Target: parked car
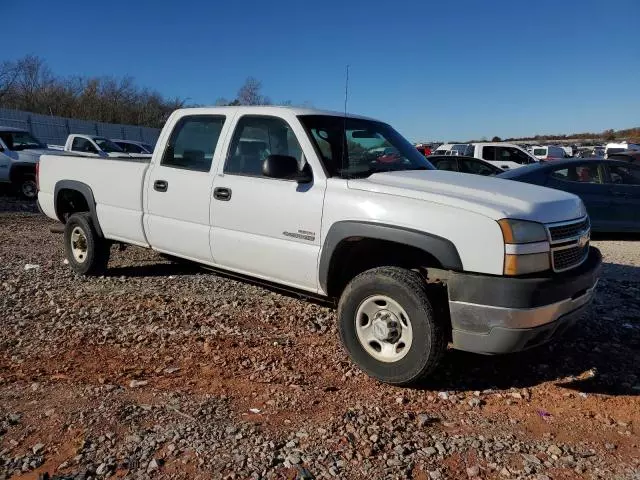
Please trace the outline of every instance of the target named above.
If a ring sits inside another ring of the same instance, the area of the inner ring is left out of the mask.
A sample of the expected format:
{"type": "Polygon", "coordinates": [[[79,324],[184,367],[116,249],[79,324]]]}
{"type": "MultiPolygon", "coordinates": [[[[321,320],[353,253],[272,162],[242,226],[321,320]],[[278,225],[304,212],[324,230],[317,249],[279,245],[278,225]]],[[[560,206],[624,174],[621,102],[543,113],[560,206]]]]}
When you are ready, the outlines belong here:
{"type": "Polygon", "coordinates": [[[455,144],[445,144],[440,146],[434,153],[434,155],[457,155],[468,156],[482,159],[503,170],[520,167],[529,164],[538,162],[538,160],[532,155],[516,145],[502,142],[485,143],[455,144]]]}
{"type": "Polygon", "coordinates": [[[536,157],[539,161],[545,161],[561,159],[572,155],[566,155],[566,151],[561,147],[549,145],[550,146],[534,146],[531,151],[532,155],[536,157]]]}
{"type": "Polygon", "coordinates": [[[472,157],[461,156],[432,155],[427,158],[431,164],[435,166],[437,170],[444,170],[488,176],[497,175],[503,172],[503,170],[483,160],[472,157]]]}
{"type": "Polygon", "coordinates": [[[129,157],[130,155],[112,141],[104,137],[92,135],[76,134],[70,134],[67,138],[63,151],[71,152],[85,156],[110,157],[118,158],[129,157]]]}
{"type": "Polygon", "coordinates": [[[154,147],[148,143],[131,140],[112,139],[111,141],[120,147],[124,152],[134,154],[152,154],[154,147]]]}
{"type": "Polygon", "coordinates": [[[574,146],[562,146],[560,147],[564,152],[564,158],[570,158],[574,156],[576,149],[574,146]]]}
{"type": "Polygon", "coordinates": [[[619,143],[608,143],[605,147],[604,157],[607,158],[611,155],[617,153],[625,151],[630,150],[640,151],[640,144],[634,143],[624,142],[619,143]]]}
{"type": "Polygon", "coordinates": [[[584,204],[576,195],[498,179],[437,170],[406,140],[387,124],[370,118],[298,108],[262,107],[218,107],[176,110],[168,119],[151,160],[78,158],[72,155],[44,155],[39,171],[39,206],[46,215],[64,223],[64,247],[70,267],[79,274],[102,274],[107,266],[111,242],[133,244],[268,283],[337,305],[340,337],[352,360],[367,373],[384,382],[407,385],[434,370],[450,341],[455,348],[482,353],[506,353],[545,343],[579,319],[592,297],[601,267],[600,251],[589,247],[589,228],[584,204]],[[398,155],[394,162],[379,162],[368,153],[377,146],[393,148],[398,155]],[[240,141],[259,140],[254,148],[239,152],[240,141]]]}
{"type": "Polygon", "coordinates": [[[640,166],[617,160],[596,159],[568,159],[533,166],[502,173],[499,177],[548,187],[576,194],[581,198],[587,207],[593,232],[640,232],[640,166]]]}
{"type": "Polygon", "coordinates": [[[36,166],[42,154],[50,152],[45,145],[27,131],[22,129],[0,126],[0,183],[11,184],[25,199],[35,199],[37,195],[36,176],[36,166]]]}
{"type": "Polygon", "coordinates": [[[622,152],[610,154],[608,158],[611,160],[621,160],[633,162],[638,162],[640,165],[640,151],[631,150],[627,150],[622,152]]]}
{"type": "Polygon", "coordinates": [[[417,143],[416,148],[420,153],[426,157],[432,154],[432,146],[429,144],[418,144],[417,143]]]}

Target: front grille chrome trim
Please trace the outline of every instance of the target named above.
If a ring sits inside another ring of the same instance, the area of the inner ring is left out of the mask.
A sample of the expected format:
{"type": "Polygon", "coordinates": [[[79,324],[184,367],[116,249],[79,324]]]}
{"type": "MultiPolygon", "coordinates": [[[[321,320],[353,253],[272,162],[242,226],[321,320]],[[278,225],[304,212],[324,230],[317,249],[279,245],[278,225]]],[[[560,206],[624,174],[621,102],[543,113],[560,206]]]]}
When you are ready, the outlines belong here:
{"type": "Polygon", "coordinates": [[[550,224],[545,225],[551,249],[550,254],[551,265],[554,272],[558,273],[567,271],[580,266],[585,262],[588,256],[589,249],[590,229],[590,221],[588,216],[569,221],[550,224]],[[560,267],[556,267],[556,252],[562,252],[562,251],[577,248],[584,249],[583,255],[579,257],[579,260],[566,266],[560,267]],[[571,236],[553,238],[554,233],[553,228],[565,227],[569,226],[582,226],[584,227],[576,232],[570,230],[571,236]],[[580,245],[580,240],[586,235],[588,240],[585,245],[580,245]]]}

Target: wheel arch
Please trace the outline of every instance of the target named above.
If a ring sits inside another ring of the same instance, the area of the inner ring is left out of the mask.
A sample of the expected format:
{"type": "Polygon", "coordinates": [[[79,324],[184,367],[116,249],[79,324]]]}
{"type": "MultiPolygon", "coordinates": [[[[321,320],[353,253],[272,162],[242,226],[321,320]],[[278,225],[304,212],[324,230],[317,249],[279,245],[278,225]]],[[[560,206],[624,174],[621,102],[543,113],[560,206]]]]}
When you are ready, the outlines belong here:
{"type": "Polygon", "coordinates": [[[90,215],[94,227],[99,235],[104,236],[98,220],[95,198],[92,190],[90,186],[82,182],[73,180],[60,180],[55,184],[54,191],[54,207],[57,217],[62,223],[66,223],[66,214],[71,214],[83,211],[87,211],[90,215]],[[86,208],[77,208],[77,206],[69,205],[68,196],[71,195],[77,199],[82,198],[85,204],[79,205],[86,208]]]}
{"type": "MultiPolygon", "coordinates": [[[[346,283],[341,273],[345,269],[341,266],[347,259],[352,260],[353,248],[375,245],[374,254],[380,253],[378,249],[386,246],[394,250],[389,250],[389,258],[395,259],[405,256],[408,261],[424,263],[415,267],[423,267],[429,266],[442,269],[459,271],[463,270],[461,259],[455,245],[449,240],[439,236],[424,232],[393,225],[362,221],[341,221],[332,225],[325,239],[319,262],[319,282],[323,291],[331,297],[338,296],[346,283]]],[[[356,268],[345,276],[361,273],[360,269],[384,265],[385,261],[380,262],[377,258],[367,260],[362,268],[356,268]]]]}
{"type": "Polygon", "coordinates": [[[9,178],[11,183],[15,183],[25,176],[25,175],[34,176],[36,175],[36,164],[28,162],[16,162],[11,165],[11,168],[9,174],[9,178]]]}

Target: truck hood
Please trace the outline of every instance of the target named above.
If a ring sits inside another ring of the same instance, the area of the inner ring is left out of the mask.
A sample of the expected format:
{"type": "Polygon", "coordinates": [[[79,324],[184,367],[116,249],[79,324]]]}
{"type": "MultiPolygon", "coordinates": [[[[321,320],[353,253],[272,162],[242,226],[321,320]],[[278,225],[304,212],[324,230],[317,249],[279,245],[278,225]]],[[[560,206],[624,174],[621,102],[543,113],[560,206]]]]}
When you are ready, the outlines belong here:
{"type": "Polygon", "coordinates": [[[515,181],[446,171],[431,170],[429,171],[408,171],[377,173],[365,179],[349,180],[349,187],[354,189],[384,194],[413,198],[471,211],[493,219],[512,218],[547,223],[559,222],[581,217],[586,214],[586,210],[580,198],[570,193],[515,181]]]}

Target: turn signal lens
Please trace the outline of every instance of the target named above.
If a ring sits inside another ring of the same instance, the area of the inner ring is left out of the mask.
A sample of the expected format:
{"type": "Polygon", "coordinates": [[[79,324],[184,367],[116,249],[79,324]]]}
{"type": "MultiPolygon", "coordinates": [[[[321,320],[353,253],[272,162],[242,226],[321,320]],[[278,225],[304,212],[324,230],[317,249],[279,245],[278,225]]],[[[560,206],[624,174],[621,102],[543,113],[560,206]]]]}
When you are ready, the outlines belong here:
{"type": "Polygon", "coordinates": [[[531,273],[545,271],[550,269],[550,261],[549,252],[541,253],[522,255],[505,254],[504,270],[504,274],[512,276],[517,275],[523,275],[531,273]]]}

